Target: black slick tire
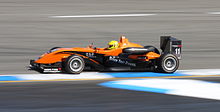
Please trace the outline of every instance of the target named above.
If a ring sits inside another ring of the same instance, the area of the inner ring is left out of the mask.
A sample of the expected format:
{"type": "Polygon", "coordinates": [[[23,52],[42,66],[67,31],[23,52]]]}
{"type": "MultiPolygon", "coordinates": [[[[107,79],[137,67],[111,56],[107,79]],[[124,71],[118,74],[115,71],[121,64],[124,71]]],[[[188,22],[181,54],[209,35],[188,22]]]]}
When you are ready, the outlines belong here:
{"type": "Polygon", "coordinates": [[[63,47],[54,47],[50,49],[49,52],[51,52],[56,49],[61,48],[63,47]]]}
{"type": "Polygon", "coordinates": [[[84,70],[85,66],[85,62],[83,58],[79,56],[75,55],[71,56],[68,58],[66,60],[64,64],[66,65],[64,66],[67,73],[74,74],[79,74],[84,70]]]}
{"type": "Polygon", "coordinates": [[[176,71],[178,69],[179,65],[179,61],[177,57],[175,55],[171,54],[162,54],[158,61],[157,62],[157,70],[158,72],[167,73],[172,73],[176,71]]]}

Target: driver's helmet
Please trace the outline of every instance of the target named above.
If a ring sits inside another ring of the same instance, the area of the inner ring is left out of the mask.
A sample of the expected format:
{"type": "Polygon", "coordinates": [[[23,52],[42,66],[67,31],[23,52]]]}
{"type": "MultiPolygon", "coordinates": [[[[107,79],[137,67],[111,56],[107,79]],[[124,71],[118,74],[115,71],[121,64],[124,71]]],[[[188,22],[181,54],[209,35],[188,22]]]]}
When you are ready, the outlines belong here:
{"type": "Polygon", "coordinates": [[[109,50],[118,48],[119,46],[119,45],[118,41],[113,40],[108,43],[108,48],[109,50]]]}

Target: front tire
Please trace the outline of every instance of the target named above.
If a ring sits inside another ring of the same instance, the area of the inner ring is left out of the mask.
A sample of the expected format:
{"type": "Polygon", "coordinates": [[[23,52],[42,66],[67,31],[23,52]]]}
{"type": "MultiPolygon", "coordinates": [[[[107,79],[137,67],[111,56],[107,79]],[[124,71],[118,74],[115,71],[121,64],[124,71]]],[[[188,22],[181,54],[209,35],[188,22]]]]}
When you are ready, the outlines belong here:
{"type": "Polygon", "coordinates": [[[158,65],[157,67],[159,68],[157,68],[159,72],[166,73],[172,73],[176,71],[178,69],[179,65],[179,61],[177,57],[175,55],[171,54],[165,54],[161,55],[161,56],[158,61],[158,65]]]}
{"type": "Polygon", "coordinates": [[[84,59],[81,57],[76,55],[72,55],[74,56],[70,56],[69,59],[68,57],[65,63],[65,69],[67,73],[75,74],[79,74],[84,70],[85,64],[84,59]]]}

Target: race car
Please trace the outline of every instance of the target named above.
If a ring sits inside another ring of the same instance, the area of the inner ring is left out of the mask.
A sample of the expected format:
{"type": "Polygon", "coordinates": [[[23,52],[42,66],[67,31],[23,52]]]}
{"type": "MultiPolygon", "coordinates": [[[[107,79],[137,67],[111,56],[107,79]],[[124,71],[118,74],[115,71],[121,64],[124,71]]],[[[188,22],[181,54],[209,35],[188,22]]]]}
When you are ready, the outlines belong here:
{"type": "Polygon", "coordinates": [[[137,44],[129,42],[129,41],[125,36],[121,36],[119,42],[119,47],[115,49],[97,48],[91,45],[85,48],[81,48],[77,47],[73,48],[67,48],[55,47],[51,49],[47,52],[42,55],[38,58],[34,60],[30,60],[30,67],[29,65],[30,70],[35,70],[41,73],[49,73],[54,72],[52,73],[58,72],[74,74],[79,74],[85,70],[100,71],[150,71],[168,73],[173,73],[178,69],[179,65],[179,60],[181,59],[181,55],[182,41],[170,36],[160,36],[160,46],[161,50],[159,50],[153,46],[144,46],[137,44]]]}

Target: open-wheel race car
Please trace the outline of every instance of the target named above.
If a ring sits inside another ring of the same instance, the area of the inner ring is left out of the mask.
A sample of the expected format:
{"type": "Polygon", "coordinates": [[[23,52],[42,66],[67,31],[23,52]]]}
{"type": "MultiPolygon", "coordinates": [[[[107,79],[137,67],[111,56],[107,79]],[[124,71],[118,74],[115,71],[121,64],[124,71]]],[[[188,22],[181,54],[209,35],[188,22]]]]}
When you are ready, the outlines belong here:
{"type": "Polygon", "coordinates": [[[178,69],[179,65],[179,61],[181,58],[181,49],[182,45],[182,41],[170,36],[161,36],[160,43],[161,52],[153,46],[143,46],[133,43],[129,42],[128,39],[123,36],[120,37],[119,46],[114,49],[98,48],[91,46],[84,48],[77,48],[79,47],[71,48],[67,48],[55,47],[51,49],[47,52],[35,60],[30,60],[30,64],[29,68],[32,70],[35,70],[41,73],[58,72],[76,74],[78,74],[85,70],[104,71],[150,71],[168,73],[173,73],[178,69]]]}

